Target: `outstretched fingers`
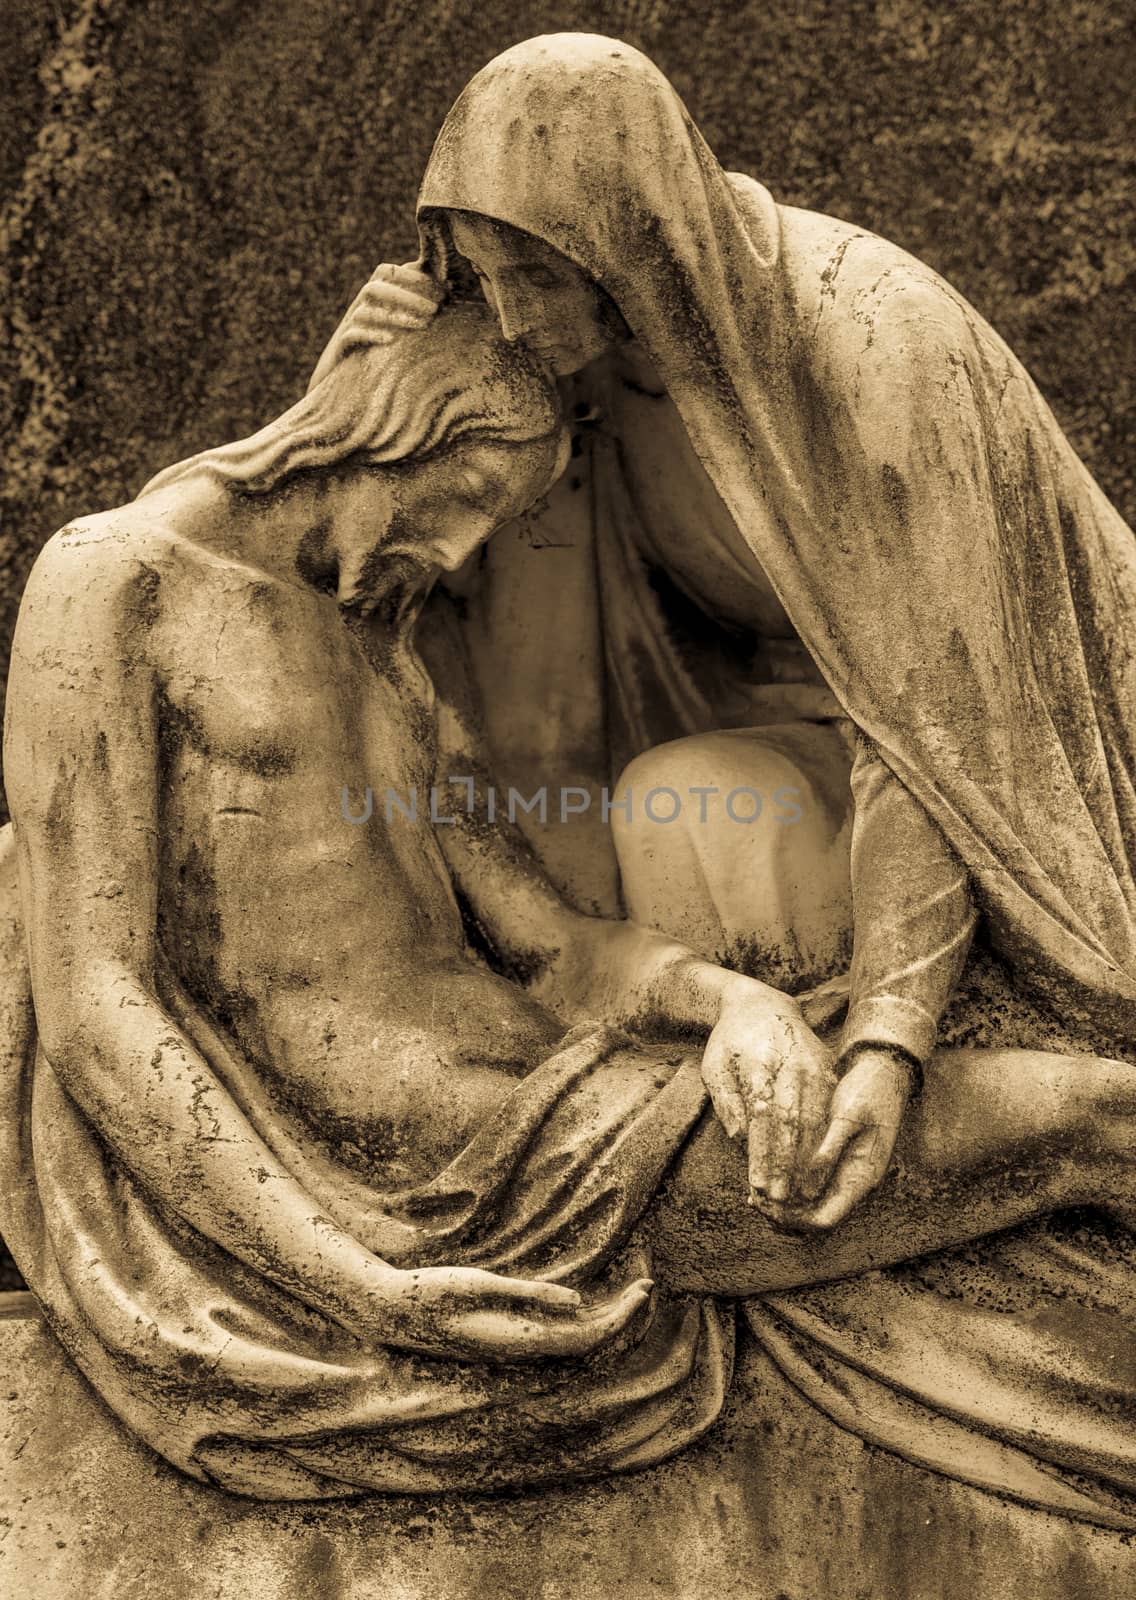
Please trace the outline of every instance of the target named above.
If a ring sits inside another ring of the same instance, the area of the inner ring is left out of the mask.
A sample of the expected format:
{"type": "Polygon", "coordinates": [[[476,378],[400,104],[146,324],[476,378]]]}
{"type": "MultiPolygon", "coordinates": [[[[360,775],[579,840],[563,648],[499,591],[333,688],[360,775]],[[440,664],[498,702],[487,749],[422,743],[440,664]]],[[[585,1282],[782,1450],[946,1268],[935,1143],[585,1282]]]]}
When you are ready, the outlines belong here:
{"type": "Polygon", "coordinates": [[[771,1202],[780,1203],[788,1199],[796,1186],[799,1153],[805,1145],[806,1126],[811,1098],[809,1073],[801,1066],[795,1063],[784,1066],[776,1079],[766,1118],[767,1133],[766,1195],[771,1202]]]}
{"type": "MultiPolygon", "coordinates": [[[[548,1283],[539,1285],[534,1292],[529,1288],[529,1297],[538,1304],[552,1310],[572,1311],[582,1305],[582,1298],[578,1291],[562,1285],[548,1283]]],[[[522,1297],[527,1287],[522,1280],[508,1280],[511,1284],[515,1283],[518,1296],[522,1297]]]]}
{"type": "Polygon", "coordinates": [[[801,1167],[819,1141],[835,1083],[831,1050],[811,1032],[793,1001],[755,984],[750,991],[732,991],[706,1044],[701,1071],[720,1120],[731,1139],[745,1138],[750,1203],[768,1209],[783,1206],[799,1189],[801,1167]]]}
{"type": "Polygon", "coordinates": [[[652,1287],[650,1280],[637,1280],[611,1299],[594,1305],[547,1307],[541,1298],[529,1296],[527,1305],[520,1299],[515,1306],[479,1309],[463,1314],[455,1331],[474,1354],[517,1361],[588,1356],[622,1333],[648,1303],[652,1287]]]}
{"type": "Polygon", "coordinates": [[[791,1061],[783,1062],[771,1083],[758,1085],[751,1096],[749,1185],[756,1196],[762,1194],[773,1204],[782,1205],[800,1194],[809,1163],[822,1137],[835,1080],[825,1060],[806,1059],[798,1053],[791,1061]]]}
{"type": "Polygon", "coordinates": [[[846,1116],[834,1115],[822,1138],[807,1163],[802,1176],[801,1188],[804,1195],[810,1198],[815,1198],[824,1192],[850,1143],[863,1127],[860,1121],[846,1116]]]}
{"type": "Polygon", "coordinates": [[[773,1120],[772,1114],[774,1087],[772,1079],[758,1079],[747,1084],[745,1097],[748,1121],[747,1136],[747,1159],[750,1202],[755,1203],[766,1194],[771,1177],[773,1120]]]}
{"type": "Polygon", "coordinates": [[[576,1290],[556,1284],[497,1275],[478,1267],[414,1269],[403,1276],[400,1298],[401,1314],[387,1324],[384,1341],[445,1357],[508,1362],[589,1355],[622,1332],[647,1304],[653,1285],[649,1279],[639,1279],[606,1300],[586,1305],[576,1290]]]}
{"type": "Polygon", "coordinates": [[[881,1128],[873,1126],[853,1127],[852,1137],[844,1143],[845,1153],[830,1187],[818,1204],[800,1213],[800,1219],[811,1227],[827,1230],[837,1225],[881,1182],[889,1166],[893,1142],[881,1128]]]}
{"type": "Polygon", "coordinates": [[[436,304],[440,302],[445,292],[444,285],[416,263],[399,264],[383,263],[376,268],[371,281],[378,280],[417,296],[421,296],[431,300],[436,304]]]}
{"type": "Polygon", "coordinates": [[[437,309],[437,302],[434,297],[407,285],[402,285],[379,279],[371,279],[364,287],[359,298],[360,305],[374,305],[389,309],[392,313],[396,311],[418,315],[427,321],[437,309]]]}

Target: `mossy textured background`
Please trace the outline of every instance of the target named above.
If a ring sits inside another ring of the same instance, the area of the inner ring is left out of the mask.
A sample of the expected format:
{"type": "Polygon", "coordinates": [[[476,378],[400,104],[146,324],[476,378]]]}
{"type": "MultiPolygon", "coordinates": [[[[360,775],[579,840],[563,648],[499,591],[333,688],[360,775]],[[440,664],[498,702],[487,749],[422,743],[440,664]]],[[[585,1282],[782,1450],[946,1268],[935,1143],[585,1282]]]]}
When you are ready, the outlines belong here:
{"type": "Polygon", "coordinates": [[[891,237],[942,271],[995,325],[1030,367],[1085,460],[1131,521],[1136,511],[1134,145],[1130,99],[1136,64],[1129,7],[1109,0],[699,0],[545,4],[498,0],[0,0],[0,61],[6,129],[0,145],[0,350],[0,418],[6,463],[0,499],[0,672],[26,572],[43,540],[68,518],[128,499],[156,469],[194,450],[243,434],[295,399],[348,298],[378,261],[414,256],[413,197],[439,123],[468,76],[501,48],[531,34],[575,28],[618,35],[647,51],[670,76],[723,163],[761,177],[780,199],[840,215],[891,237]]]}

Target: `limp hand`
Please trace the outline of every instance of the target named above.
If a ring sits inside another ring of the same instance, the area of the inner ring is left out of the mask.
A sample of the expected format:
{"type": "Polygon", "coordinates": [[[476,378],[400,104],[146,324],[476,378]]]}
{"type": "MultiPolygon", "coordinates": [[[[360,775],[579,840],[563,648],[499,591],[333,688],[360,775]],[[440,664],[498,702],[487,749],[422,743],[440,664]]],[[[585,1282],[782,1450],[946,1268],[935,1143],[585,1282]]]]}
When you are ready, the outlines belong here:
{"type": "Polygon", "coordinates": [[[381,264],[355,297],[316,366],[309,384],[309,390],[321,381],[343,355],[360,346],[389,343],[403,332],[425,327],[438,309],[444,294],[444,287],[415,264],[399,265],[381,264]]]}
{"type": "Polygon", "coordinates": [[[731,989],[703,1053],[702,1074],[720,1121],[731,1138],[746,1141],[751,1200],[777,1216],[779,1207],[805,1195],[802,1184],[826,1125],[829,1104],[836,1084],[832,1051],[810,1030],[796,1001],[761,983],[743,979],[731,989]]]}
{"type": "Polygon", "coordinates": [[[641,1278],[607,1301],[587,1306],[576,1291],[562,1286],[501,1276],[477,1268],[443,1267],[397,1273],[393,1295],[385,1297],[380,1315],[379,1339],[382,1343],[435,1355],[485,1361],[515,1362],[588,1356],[622,1332],[648,1303],[652,1281],[641,1278]]]}

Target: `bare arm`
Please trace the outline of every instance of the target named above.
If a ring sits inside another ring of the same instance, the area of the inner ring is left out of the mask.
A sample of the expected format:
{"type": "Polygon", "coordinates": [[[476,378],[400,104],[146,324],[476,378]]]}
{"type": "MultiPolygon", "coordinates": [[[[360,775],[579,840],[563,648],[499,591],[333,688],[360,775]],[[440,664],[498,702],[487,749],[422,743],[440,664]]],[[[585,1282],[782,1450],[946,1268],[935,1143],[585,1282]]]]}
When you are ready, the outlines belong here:
{"type": "Polygon", "coordinates": [[[207,1237],[304,1299],[349,1324],[346,1283],[380,1282],[382,1269],[312,1214],[315,1207],[277,1162],[161,1005],[156,995],[158,684],[142,630],[130,620],[131,599],[159,574],[101,544],[82,548],[61,538],[41,558],[26,592],[15,640],[9,689],[5,752],[41,1044],[57,1075],[123,1163],[207,1237]],[[85,562],[82,586],[74,568],[85,562]]]}
{"type": "Polygon", "coordinates": [[[5,741],[9,794],[18,847],[37,1021],[43,1050],[64,1086],[124,1165],[201,1233],[284,1288],[362,1337],[446,1353],[507,1357],[586,1353],[624,1323],[643,1301],[642,1289],[597,1312],[577,1311],[578,1297],[559,1286],[522,1283],[471,1270],[402,1272],[376,1257],[327,1218],[265,1145],[210,1067],[163,1009],[157,990],[158,803],[160,679],[148,643],[161,601],[161,560],[141,560],[113,535],[56,537],[41,557],[28,585],[14,644],[5,741]]]}

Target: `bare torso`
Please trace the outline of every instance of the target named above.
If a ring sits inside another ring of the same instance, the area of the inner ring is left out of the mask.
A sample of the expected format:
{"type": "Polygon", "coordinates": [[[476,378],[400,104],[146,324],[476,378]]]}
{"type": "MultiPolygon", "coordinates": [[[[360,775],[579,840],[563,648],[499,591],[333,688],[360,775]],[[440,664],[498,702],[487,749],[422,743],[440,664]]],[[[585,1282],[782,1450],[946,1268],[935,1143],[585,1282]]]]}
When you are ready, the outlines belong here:
{"type": "Polygon", "coordinates": [[[161,614],[153,639],[162,685],[160,936],[182,980],[261,1070],[282,1110],[302,1119],[380,1182],[411,1180],[434,1171],[463,1145],[490,1105],[543,1055],[563,1031],[548,1012],[469,954],[451,881],[429,820],[429,789],[433,778],[432,689],[407,646],[391,647],[379,623],[358,634],[348,630],[332,597],[221,558],[181,540],[169,544],[161,568],[161,614]],[[388,787],[405,800],[417,789],[418,821],[385,812],[388,787]],[[374,813],[366,824],[346,821],[341,797],[347,788],[352,814],[361,814],[366,788],[374,793],[374,813]]]}

